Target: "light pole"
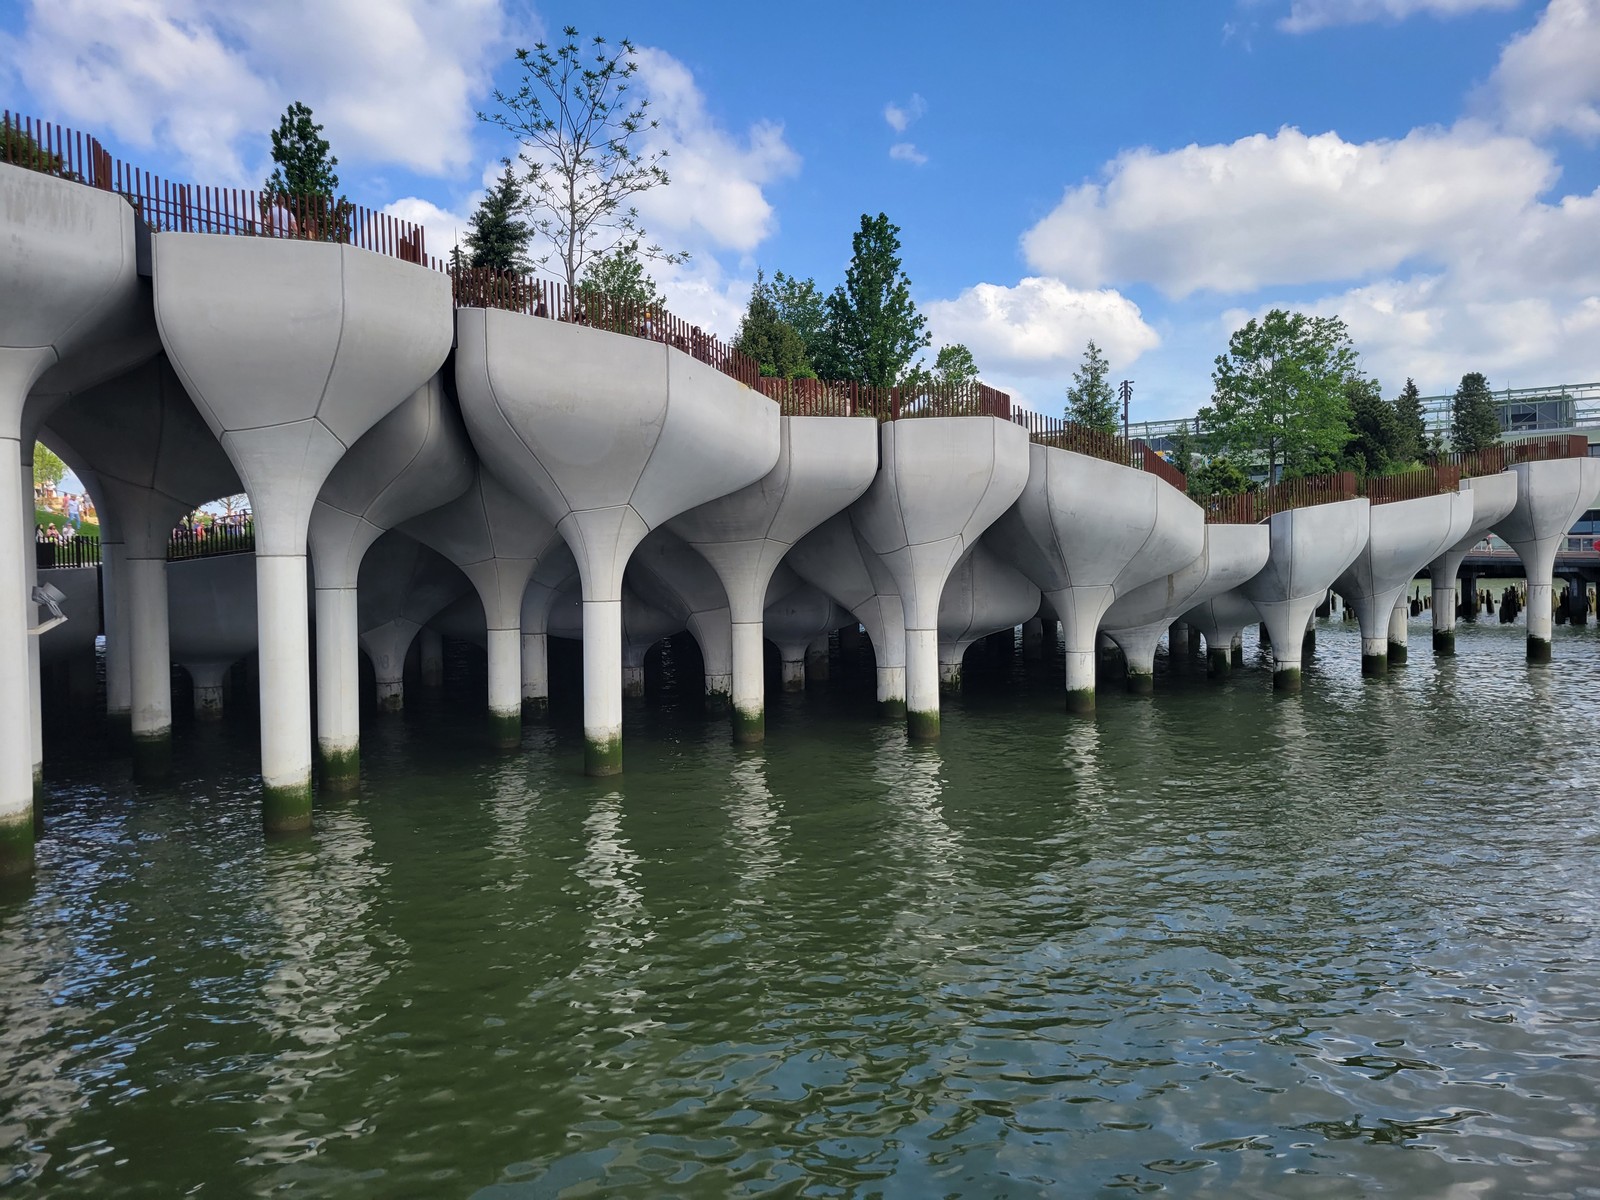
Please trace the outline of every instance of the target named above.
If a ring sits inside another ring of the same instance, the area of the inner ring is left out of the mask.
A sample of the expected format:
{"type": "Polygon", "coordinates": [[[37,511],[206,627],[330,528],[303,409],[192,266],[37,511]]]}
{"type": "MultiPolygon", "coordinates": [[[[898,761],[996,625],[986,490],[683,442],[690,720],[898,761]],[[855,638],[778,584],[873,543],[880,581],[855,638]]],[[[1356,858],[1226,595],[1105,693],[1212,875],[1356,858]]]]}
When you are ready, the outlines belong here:
{"type": "Polygon", "coordinates": [[[1129,440],[1129,413],[1133,384],[1133,380],[1123,380],[1119,387],[1119,393],[1122,403],[1123,413],[1124,441],[1129,440]]]}

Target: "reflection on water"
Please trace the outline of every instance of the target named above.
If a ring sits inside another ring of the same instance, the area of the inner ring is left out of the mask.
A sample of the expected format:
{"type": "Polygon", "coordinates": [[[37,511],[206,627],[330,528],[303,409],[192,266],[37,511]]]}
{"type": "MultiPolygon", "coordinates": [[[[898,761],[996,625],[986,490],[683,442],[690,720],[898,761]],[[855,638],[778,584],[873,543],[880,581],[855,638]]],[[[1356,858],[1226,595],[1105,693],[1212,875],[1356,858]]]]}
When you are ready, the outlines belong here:
{"type": "Polygon", "coordinates": [[[263,843],[251,798],[249,732],[203,730],[177,748],[188,775],[165,792],[131,789],[117,760],[86,765],[58,787],[36,882],[0,895],[0,1175],[18,1196],[667,1196],[1059,1196],[1125,1191],[1238,1196],[1592,1195],[1600,1174],[1600,989],[1599,762],[1600,631],[1561,631],[1556,667],[1529,671],[1518,628],[1463,629],[1457,660],[1433,661],[1424,617],[1412,623],[1413,664],[1382,679],[1362,679],[1353,628],[1323,623],[1301,698],[1276,697],[1261,664],[1213,684],[1193,665],[1160,660],[1154,700],[1106,691],[1092,720],[1062,714],[1058,680],[1016,670],[1001,689],[971,691],[946,709],[942,742],[924,747],[870,718],[870,691],[774,697],[767,744],[740,751],[692,706],[642,705],[630,718],[628,776],[602,785],[578,777],[576,729],[532,727],[521,756],[479,756],[471,705],[375,724],[359,797],[321,809],[314,838],[263,843]]]}

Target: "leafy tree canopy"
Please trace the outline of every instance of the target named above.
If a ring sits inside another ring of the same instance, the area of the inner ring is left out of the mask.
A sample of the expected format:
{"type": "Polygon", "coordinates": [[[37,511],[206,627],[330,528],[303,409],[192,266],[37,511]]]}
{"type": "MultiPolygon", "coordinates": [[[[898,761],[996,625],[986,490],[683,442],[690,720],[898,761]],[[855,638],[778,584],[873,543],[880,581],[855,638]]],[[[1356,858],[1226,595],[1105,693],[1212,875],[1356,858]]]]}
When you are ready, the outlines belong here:
{"type": "Polygon", "coordinates": [[[815,377],[804,340],[800,334],[784,317],[777,282],[781,274],[769,282],[759,270],[734,346],[756,361],[763,375],[782,378],[815,377]]]}
{"type": "Polygon", "coordinates": [[[1352,377],[1345,382],[1345,396],[1351,412],[1350,434],[1343,451],[1344,467],[1365,475],[1378,475],[1412,461],[1405,454],[1398,410],[1382,397],[1380,384],[1375,380],[1363,377],[1352,377]]]}
{"type": "Polygon", "coordinates": [[[1216,495],[1233,495],[1252,490],[1253,485],[1247,473],[1233,460],[1223,453],[1212,457],[1188,474],[1190,496],[1201,499],[1216,495]]]}
{"type": "Polygon", "coordinates": [[[499,180],[489,191],[469,221],[469,231],[463,239],[468,252],[467,264],[472,267],[521,274],[532,269],[527,254],[527,246],[533,232],[530,226],[517,217],[523,203],[519,182],[508,164],[499,180]]]}
{"type": "Polygon", "coordinates": [[[1232,335],[1227,353],[1214,360],[1212,403],[1199,413],[1213,448],[1241,462],[1262,462],[1271,481],[1287,475],[1304,475],[1330,469],[1348,439],[1351,414],[1344,383],[1357,374],[1356,354],[1343,322],[1333,317],[1315,317],[1275,309],[1259,320],[1253,319],[1232,335]]]}
{"type": "Polygon", "coordinates": [[[1413,379],[1408,377],[1404,387],[1395,401],[1397,427],[1396,456],[1403,462],[1415,462],[1425,457],[1429,447],[1429,440],[1422,408],[1419,390],[1413,379]]]}
{"type": "Polygon", "coordinates": [[[1074,373],[1074,382],[1067,390],[1066,415],[1068,419],[1103,433],[1114,434],[1119,430],[1120,416],[1116,396],[1109,382],[1109,363],[1094,341],[1090,340],[1087,344],[1081,365],[1074,373]]]}
{"type": "Polygon", "coordinates": [[[579,287],[579,293],[598,294],[626,304],[648,307],[663,307],[665,302],[654,280],[647,272],[638,255],[637,243],[630,241],[618,245],[606,254],[595,256],[589,262],[579,287]]]}
{"type": "Polygon", "coordinates": [[[36,487],[48,483],[56,485],[61,482],[67,471],[67,466],[62,459],[42,443],[35,443],[33,462],[33,481],[36,487]]]}
{"type": "Polygon", "coordinates": [[[1501,436],[1499,417],[1487,379],[1482,373],[1472,372],[1463,376],[1452,398],[1452,445],[1457,452],[1473,452],[1498,443],[1501,436]]]}
{"type": "Polygon", "coordinates": [[[312,109],[295,100],[283,114],[278,129],[271,133],[272,157],[275,166],[263,189],[271,195],[333,198],[338,191],[339,179],[334,170],[339,160],[330,154],[330,143],[321,136],[323,127],[314,121],[312,109]]]}
{"type": "Polygon", "coordinates": [[[845,377],[874,386],[896,385],[920,351],[930,344],[925,318],[918,312],[910,294],[910,282],[901,268],[899,230],[882,212],[875,218],[863,214],[858,232],[853,236],[853,252],[844,283],[827,298],[826,307],[829,327],[845,377]]]}
{"type": "Polygon", "coordinates": [[[961,342],[940,347],[931,370],[919,364],[906,372],[901,383],[902,394],[925,392],[938,388],[973,384],[979,382],[979,372],[970,349],[961,342]]]}
{"type": "Polygon", "coordinates": [[[826,299],[811,277],[801,280],[779,271],[772,277],[770,294],[780,319],[796,331],[804,345],[807,360],[812,370],[820,377],[830,379],[842,378],[846,373],[838,359],[837,348],[829,328],[826,299]]]}

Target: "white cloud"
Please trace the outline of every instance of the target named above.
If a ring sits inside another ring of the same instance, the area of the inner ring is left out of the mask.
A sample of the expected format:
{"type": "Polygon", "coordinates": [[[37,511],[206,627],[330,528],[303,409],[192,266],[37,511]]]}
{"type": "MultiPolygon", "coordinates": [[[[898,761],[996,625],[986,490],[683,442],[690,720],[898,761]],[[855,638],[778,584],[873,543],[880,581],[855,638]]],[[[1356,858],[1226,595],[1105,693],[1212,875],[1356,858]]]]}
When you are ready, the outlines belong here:
{"type": "Polygon", "coordinates": [[[735,336],[749,299],[753,283],[750,279],[728,277],[714,258],[698,257],[680,265],[648,264],[648,269],[666,299],[668,310],[678,317],[731,342],[735,336]]]}
{"type": "Polygon", "coordinates": [[[1476,99],[1498,113],[1507,128],[1533,137],[1564,130],[1590,141],[1600,138],[1600,0],[1552,0],[1533,27],[1512,40],[1503,51],[1487,87],[1476,99]]]}
{"type": "Polygon", "coordinates": [[[1224,145],[1192,146],[1164,153],[1138,148],[1108,163],[1104,182],[1069,187],[1057,208],[1022,236],[1024,255],[1035,269],[1082,287],[1145,281],[1178,298],[1202,289],[1243,294],[1263,286],[1349,279],[1393,269],[1412,260],[1437,263],[1459,252],[1464,243],[1503,232],[1559,175],[1552,155],[1524,139],[1495,135],[1477,126],[1461,125],[1449,130],[1417,129],[1398,141],[1351,143],[1330,132],[1309,137],[1291,126],[1224,145]]]}
{"type": "Polygon", "coordinates": [[[966,343],[983,370],[1035,377],[1065,371],[1078,361],[1088,340],[1096,340],[1116,368],[1127,366],[1161,340],[1132,301],[1112,290],[1076,290],[1057,280],[1029,276],[1011,287],[981,282],[952,299],[938,300],[922,305],[936,344],[966,343]]]}
{"type": "Polygon", "coordinates": [[[886,105],[883,114],[885,120],[896,133],[902,133],[926,112],[926,101],[918,94],[914,93],[904,106],[891,102],[886,105]]]}
{"type": "Polygon", "coordinates": [[[31,0],[21,30],[8,47],[23,83],[52,116],[111,133],[136,148],[169,144],[196,179],[223,184],[254,184],[268,155],[268,134],[290,101],[301,99],[313,108],[343,166],[392,162],[426,174],[444,174],[471,161],[476,104],[486,86],[489,58],[502,39],[503,19],[498,0],[466,0],[445,6],[424,0],[390,0],[380,17],[365,0],[280,0],[270,5],[236,3],[232,0],[31,0]]]}
{"type": "Polygon", "coordinates": [[[921,152],[912,142],[902,142],[890,146],[889,157],[894,160],[906,162],[916,165],[925,165],[928,161],[927,155],[921,152]]]}
{"type": "Polygon", "coordinates": [[[675,239],[695,250],[705,247],[749,253],[771,234],[776,224],[775,210],[763,191],[767,185],[799,172],[800,157],[786,142],[782,126],[765,120],[752,124],[742,138],[730,135],[707,113],[704,98],[687,67],[660,49],[642,48],[637,53],[639,83],[651,102],[650,115],[661,123],[648,142],[653,149],[666,149],[671,185],[639,196],[638,205],[648,232],[656,239],[675,239]]]}
{"type": "Polygon", "coordinates": [[[1521,0],[1292,0],[1289,13],[1278,23],[1281,30],[1292,33],[1310,32],[1328,27],[1379,21],[1400,21],[1417,14],[1446,18],[1483,10],[1507,10],[1515,7],[1521,0]]]}

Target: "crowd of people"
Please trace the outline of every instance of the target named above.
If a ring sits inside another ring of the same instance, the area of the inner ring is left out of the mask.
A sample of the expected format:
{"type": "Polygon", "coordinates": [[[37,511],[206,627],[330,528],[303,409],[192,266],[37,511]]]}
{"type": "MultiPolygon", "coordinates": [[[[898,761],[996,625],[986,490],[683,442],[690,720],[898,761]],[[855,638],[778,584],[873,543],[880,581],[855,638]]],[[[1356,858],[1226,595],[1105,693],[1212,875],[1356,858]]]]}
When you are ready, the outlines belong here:
{"type": "Polygon", "coordinates": [[[83,523],[99,524],[93,500],[85,493],[60,492],[54,483],[47,480],[35,485],[35,509],[62,515],[74,530],[81,530],[83,523]]]}

